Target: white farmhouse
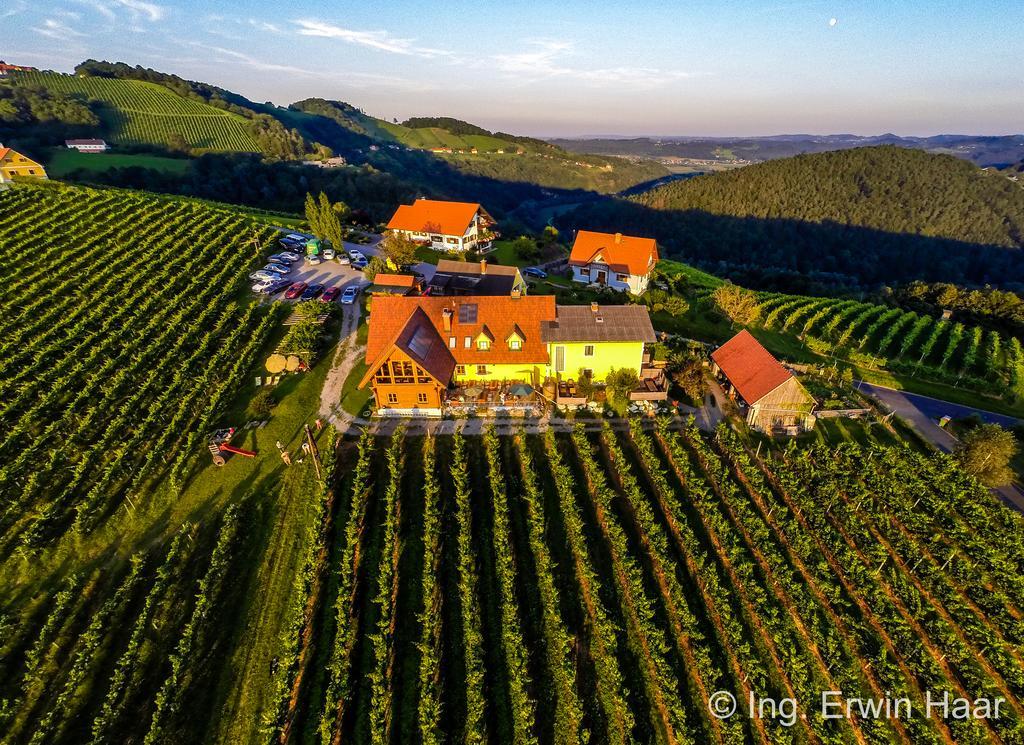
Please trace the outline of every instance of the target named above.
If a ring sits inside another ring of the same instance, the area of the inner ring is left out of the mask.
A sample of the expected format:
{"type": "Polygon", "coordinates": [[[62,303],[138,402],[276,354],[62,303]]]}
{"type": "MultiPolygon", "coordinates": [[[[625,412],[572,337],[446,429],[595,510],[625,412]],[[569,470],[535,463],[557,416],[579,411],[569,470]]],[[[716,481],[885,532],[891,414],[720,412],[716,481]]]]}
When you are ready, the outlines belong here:
{"type": "Polygon", "coordinates": [[[569,263],[573,273],[573,280],[581,283],[605,286],[639,295],[647,289],[651,274],[659,258],[657,245],[655,239],[626,236],[620,233],[612,234],[580,230],[577,234],[570,254],[569,263]]]}
{"type": "Polygon", "coordinates": [[[82,152],[90,153],[105,152],[108,148],[107,143],[101,139],[70,139],[65,141],[65,146],[69,149],[73,149],[82,152]]]}
{"type": "Polygon", "coordinates": [[[418,242],[427,244],[438,251],[463,252],[470,250],[485,251],[491,249],[491,243],[495,235],[491,229],[495,220],[477,203],[439,201],[420,198],[410,205],[400,205],[386,227],[390,232],[407,236],[418,242]]]}

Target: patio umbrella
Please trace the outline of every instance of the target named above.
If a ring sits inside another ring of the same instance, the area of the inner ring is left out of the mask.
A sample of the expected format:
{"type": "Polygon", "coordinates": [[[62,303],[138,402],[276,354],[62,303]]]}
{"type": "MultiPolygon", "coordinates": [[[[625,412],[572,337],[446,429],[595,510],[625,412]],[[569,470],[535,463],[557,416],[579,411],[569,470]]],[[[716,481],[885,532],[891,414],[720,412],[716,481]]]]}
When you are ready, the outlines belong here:
{"type": "Polygon", "coordinates": [[[533,393],[533,386],[523,383],[518,383],[511,386],[509,390],[510,394],[517,397],[523,397],[528,396],[533,393]]]}
{"type": "Polygon", "coordinates": [[[481,394],[483,390],[482,388],[475,386],[471,386],[464,389],[464,394],[469,397],[475,397],[481,394]]]}

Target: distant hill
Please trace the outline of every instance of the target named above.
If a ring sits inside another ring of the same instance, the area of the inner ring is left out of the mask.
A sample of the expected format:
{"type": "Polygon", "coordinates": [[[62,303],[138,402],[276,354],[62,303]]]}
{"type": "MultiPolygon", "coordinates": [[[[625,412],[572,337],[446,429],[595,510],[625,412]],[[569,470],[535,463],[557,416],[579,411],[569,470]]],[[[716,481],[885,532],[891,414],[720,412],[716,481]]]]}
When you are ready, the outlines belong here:
{"type": "Polygon", "coordinates": [[[864,285],[918,279],[964,283],[1018,283],[1024,281],[1024,262],[1019,250],[1024,242],[1024,191],[1000,172],[982,170],[961,159],[890,146],[884,146],[793,157],[671,183],[623,200],[584,207],[562,218],[562,224],[585,228],[613,228],[654,236],[675,255],[759,286],[771,284],[807,291],[807,281],[832,285],[864,285]]]}
{"type": "Polygon", "coordinates": [[[155,174],[141,168],[84,169],[70,173],[72,179],[206,196],[271,208],[298,205],[314,181],[336,199],[368,197],[374,217],[390,209],[385,202],[397,193],[481,201],[499,217],[521,206],[556,199],[575,203],[600,194],[612,194],[662,178],[669,172],[659,163],[571,153],[541,140],[494,132],[453,117],[419,117],[401,124],[380,120],[345,102],[310,98],[285,107],[251,101],[237,93],[161,71],[123,63],[86,60],[70,75],[51,72],[15,73],[0,81],[0,139],[44,155],[48,147],[60,146],[65,137],[99,136],[125,149],[144,149],[207,157],[184,174],[155,174]],[[278,168],[273,164],[320,160],[330,155],[342,155],[351,168],[312,173],[306,168],[278,168]],[[207,196],[206,182],[228,190],[207,196]],[[242,162],[257,156],[263,163],[242,162]]]}
{"type": "Polygon", "coordinates": [[[182,97],[163,85],[137,80],[74,76],[48,72],[28,72],[11,75],[13,84],[29,88],[39,88],[92,102],[101,124],[100,135],[114,143],[168,146],[170,134],[179,134],[192,147],[217,152],[259,152],[260,148],[249,129],[249,123],[244,117],[197,100],[182,97]]]}
{"type": "Polygon", "coordinates": [[[552,143],[574,152],[647,158],[664,160],[681,159],[709,160],[722,163],[757,162],[806,154],[888,144],[940,154],[954,155],[982,166],[1000,166],[1024,159],[1024,135],[988,136],[956,135],[941,135],[929,137],[903,137],[892,134],[873,136],[860,136],[848,134],[814,135],[795,134],[763,137],[734,138],[720,137],[643,137],[631,138],[597,137],[550,139],[552,143]]]}
{"type": "Polygon", "coordinates": [[[377,119],[346,103],[314,98],[293,103],[281,119],[342,154],[387,169],[386,160],[408,160],[403,154],[411,150],[427,152],[459,172],[501,181],[529,183],[552,189],[579,189],[604,193],[616,193],[638,184],[663,177],[668,173],[664,167],[654,162],[632,162],[621,158],[575,154],[541,140],[490,131],[464,121],[447,117],[421,117],[409,119],[400,124],[377,119]],[[293,118],[297,113],[317,116],[322,121],[293,118]],[[334,126],[330,131],[322,119],[329,119],[334,126]]]}

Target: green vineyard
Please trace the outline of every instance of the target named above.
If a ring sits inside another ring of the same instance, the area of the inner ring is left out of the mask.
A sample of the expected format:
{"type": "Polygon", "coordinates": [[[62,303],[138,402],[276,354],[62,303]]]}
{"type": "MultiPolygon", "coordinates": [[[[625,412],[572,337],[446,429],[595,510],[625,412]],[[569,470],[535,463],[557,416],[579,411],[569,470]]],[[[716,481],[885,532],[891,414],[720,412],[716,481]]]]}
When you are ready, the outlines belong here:
{"type": "Polygon", "coordinates": [[[170,134],[179,133],[192,147],[216,151],[239,152],[259,152],[260,148],[249,132],[247,120],[238,115],[209,105],[201,101],[181,97],[164,86],[143,81],[93,77],[82,77],[44,72],[25,72],[12,76],[16,84],[42,87],[55,92],[75,95],[100,103],[99,115],[108,132],[109,139],[114,143],[166,145],[170,134]]]}
{"type": "Polygon", "coordinates": [[[882,364],[891,371],[918,375],[930,379],[982,390],[998,385],[1008,387],[1016,396],[1024,395],[1021,383],[1023,358],[1018,338],[1003,335],[998,332],[883,305],[846,300],[795,296],[783,294],[764,294],[759,305],[760,323],[765,329],[798,335],[812,351],[828,355],[835,354],[858,364],[873,366],[882,364]]]}
{"type": "Polygon", "coordinates": [[[130,508],[146,495],[147,484],[159,475],[180,483],[195,447],[219,415],[274,325],[275,315],[234,299],[254,258],[251,241],[269,230],[241,215],[188,202],[154,198],[119,191],[27,186],[0,192],[0,257],[19,281],[8,286],[0,302],[0,452],[4,461],[0,473],[0,553],[33,552],[71,531],[87,535],[112,512],[130,508]]]}
{"type": "Polygon", "coordinates": [[[113,577],[96,569],[69,577],[50,597],[28,600],[7,620],[15,630],[3,643],[4,725],[11,742],[88,742],[517,743],[975,743],[1024,741],[1024,592],[1021,518],[959,472],[951,459],[889,445],[789,448],[760,459],[728,428],[710,436],[666,420],[652,428],[641,425],[567,434],[433,438],[365,435],[357,442],[321,441],[325,471],[337,473],[332,490],[308,465],[289,471],[277,499],[302,500],[305,524],[291,581],[277,602],[284,611],[271,657],[254,662],[265,673],[242,686],[228,660],[251,657],[234,636],[235,607],[244,593],[260,595],[260,578],[247,559],[260,540],[255,500],[239,501],[203,530],[189,525],[113,577]],[[902,697],[911,703],[906,718],[824,718],[817,709],[821,691],[843,691],[845,698],[902,697]],[[751,697],[796,700],[802,717],[711,716],[706,702],[719,691],[745,702],[751,697]],[[966,720],[926,714],[925,699],[945,692],[958,698],[1001,698],[1000,718],[966,720]],[[224,722],[227,710],[249,717],[224,722]]]}

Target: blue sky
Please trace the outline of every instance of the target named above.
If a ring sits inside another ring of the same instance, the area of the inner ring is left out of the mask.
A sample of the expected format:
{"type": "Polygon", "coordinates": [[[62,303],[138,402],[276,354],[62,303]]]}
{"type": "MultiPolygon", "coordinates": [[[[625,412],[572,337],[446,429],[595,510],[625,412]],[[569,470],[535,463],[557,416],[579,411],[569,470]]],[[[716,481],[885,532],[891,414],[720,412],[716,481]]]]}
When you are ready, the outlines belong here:
{"type": "Polygon", "coordinates": [[[452,115],[495,129],[535,135],[629,134],[736,135],[793,133],[926,134],[945,132],[980,134],[1019,133],[1024,127],[1024,49],[1020,44],[1024,3],[888,0],[721,2],[694,0],[616,2],[571,0],[519,2],[410,0],[314,3],[292,0],[204,3],[193,0],[0,0],[4,29],[0,58],[66,72],[86,57],[141,64],[229,88],[256,100],[285,104],[310,96],[345,100],[377,116],[452,115]]]}

